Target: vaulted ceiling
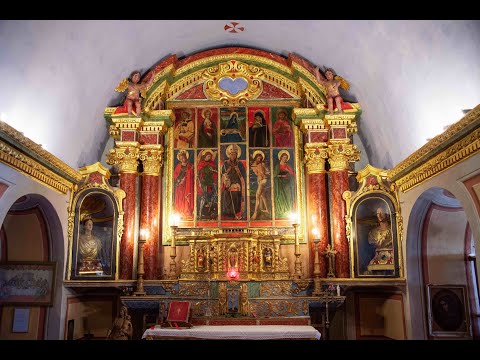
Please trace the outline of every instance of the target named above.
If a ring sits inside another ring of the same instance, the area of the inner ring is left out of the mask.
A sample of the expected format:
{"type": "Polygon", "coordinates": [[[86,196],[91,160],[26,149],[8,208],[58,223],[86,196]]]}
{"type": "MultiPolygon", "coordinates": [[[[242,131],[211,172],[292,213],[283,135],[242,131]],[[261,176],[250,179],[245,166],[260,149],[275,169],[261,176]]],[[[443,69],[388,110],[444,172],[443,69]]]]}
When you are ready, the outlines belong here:
{"type": "Polygon", "coordinates": [[[331,67],[351,84],[350,90],[345,95],[348,100],[358,102],[363,109],[358,123],[360,140],[370,164],[380,168],[391,168],[464,115],[461,110],[473,108],[480,103],[480,21],[384,20],[331,20],[226,20],[125,20],[111,21],[89,20],[0,21],[0,119],[7,122],[74,168],[106,160],[101,158],[109,136],[103,114],[106,107],[119,104],[119,95],[113,89],[134,70],[145,71],[174,53],[179,59],[208,49],[232,46],[251,47],[286,57],[291,53],[297,54],[315,65],[331,67]]]}

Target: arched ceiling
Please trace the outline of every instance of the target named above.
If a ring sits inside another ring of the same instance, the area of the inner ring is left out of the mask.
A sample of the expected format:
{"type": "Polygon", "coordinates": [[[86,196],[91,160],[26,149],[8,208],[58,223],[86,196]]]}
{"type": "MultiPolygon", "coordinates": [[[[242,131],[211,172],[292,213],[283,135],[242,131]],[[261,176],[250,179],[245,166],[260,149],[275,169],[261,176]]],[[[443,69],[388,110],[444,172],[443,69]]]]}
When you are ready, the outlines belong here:
{"type": "Polygon", "coordinates": [[[136,68],[144,72],[174,53],[179,59],[208,49],[231,46],[251,47],[286,57],[293,52],[316,65],[331,67],[352,85],[345,97],[362,105],[362,114],[358,122],[359,134],[371,165],[381,168],[391,168],[424,144],[426,140],[442,132],[446,126],[461,119],[463,109],[471,109],[480,103],[480,21],[384,20],[367,21],[363,20],[239,20],[234,32],[227,25],[233,20],[121,20],[115,21],[87,20],[65,20],[37,21],[23,20],[19,21],[0,21],[0,94],[0,117],[75,169],[101,160],[108,137],[107,128],[103,115],[105,107],[119,104],[120,97],[113,89],[136,68]]]}

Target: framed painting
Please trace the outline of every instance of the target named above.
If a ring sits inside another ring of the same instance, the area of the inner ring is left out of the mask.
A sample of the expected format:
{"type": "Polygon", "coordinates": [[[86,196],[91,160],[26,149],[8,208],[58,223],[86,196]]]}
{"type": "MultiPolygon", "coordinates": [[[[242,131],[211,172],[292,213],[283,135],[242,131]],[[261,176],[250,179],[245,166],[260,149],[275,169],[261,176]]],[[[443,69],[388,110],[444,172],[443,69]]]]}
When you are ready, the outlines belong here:
{"type": "Polygon", "coordinates": [[[0,264],[0,304],[43,306],[53,306],[56,266],[56,262],[9,262],[0,264]]]}
{"type": "Polygon", "coordinates": [[[446,337],[467,337],[471,336],[471,331],[468,299],[466,295],[466,286],[462,285],[443,285],[427,284],[428,313],[429,333],[431,336],[446,337]]]}

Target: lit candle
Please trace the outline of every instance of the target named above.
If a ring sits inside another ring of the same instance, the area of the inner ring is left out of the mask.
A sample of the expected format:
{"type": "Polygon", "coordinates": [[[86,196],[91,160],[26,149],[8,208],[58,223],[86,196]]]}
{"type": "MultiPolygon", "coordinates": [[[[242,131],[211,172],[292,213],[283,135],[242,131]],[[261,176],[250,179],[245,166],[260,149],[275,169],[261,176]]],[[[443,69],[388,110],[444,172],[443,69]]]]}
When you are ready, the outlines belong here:
{"type": "Polygon", "coordinates": [[[145,241],[145,243],[148,239],[149,233],[147,229],[141,229],[140,232],[140,239],[141,241],[145,241]]]}

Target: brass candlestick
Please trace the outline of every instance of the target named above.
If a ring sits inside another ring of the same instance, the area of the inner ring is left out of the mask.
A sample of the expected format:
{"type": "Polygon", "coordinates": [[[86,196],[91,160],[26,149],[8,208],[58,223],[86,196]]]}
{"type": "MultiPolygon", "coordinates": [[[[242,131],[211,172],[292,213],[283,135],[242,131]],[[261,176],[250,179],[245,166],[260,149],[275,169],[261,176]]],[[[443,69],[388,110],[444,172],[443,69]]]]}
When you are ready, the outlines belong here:
{"type": "Polygon", "coordinates": [[[144,272],[144,246],[147,240],[148,236],[146,230],[141,229],[140,233],[140,237],[138,243],[138,253],[137,276],[137,281],[136,290],[134,293],[135,296],[141,296],[147,294],[144,290],[144,278],[143,280],[144,272]]]}
{"type": "Polygon", "coordinates": [[[314,242],[315,246],[314,247],[314,251],[315,255],[314,260],[314,286],[313,295],[317,296],[322,294],[321,287],[320,274],[321,274],[320,270],[319,253],[319,245],[320,239],[315,237],[314,242]]]}
{"type": "Polygon", "coordinates": [[[300,247],[298,237],[298,228],[299,224],[297,223],[293,223],[292,226],[294,227],[295,239],[295,253],[294,253],[296,258],[295,261],[295,269],[294,278],[299,279],[302,277],[302,264],[300,258],[301,254],[300,251],[300,247]]]}
{"type": "Polygon", "coordinates": [[[170,262],[170,266],[169,279],[175,279],[177,278],[176,271],[176,245],[175,243],[176,231],[178,227],[177,225],[171,225],[172,233],[171,245],[170,256],[171,260],[170,262]]]}

